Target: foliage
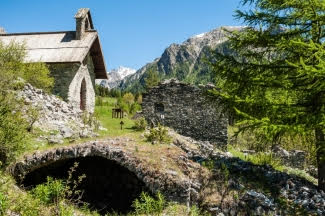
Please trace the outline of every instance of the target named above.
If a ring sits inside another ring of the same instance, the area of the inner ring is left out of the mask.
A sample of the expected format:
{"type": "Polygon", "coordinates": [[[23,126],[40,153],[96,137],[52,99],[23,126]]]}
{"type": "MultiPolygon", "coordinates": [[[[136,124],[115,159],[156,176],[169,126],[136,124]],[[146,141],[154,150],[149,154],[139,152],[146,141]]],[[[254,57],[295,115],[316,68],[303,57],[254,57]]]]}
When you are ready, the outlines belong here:
{"type": "Polygon", "coordinates": [[[142,94],[138,93],[137,92],[135,96],[135,100],[138,104],[142,104],[142,98],[143,100],[142,94]]]}
{"type": "Polygon", "coordinates": [[[24,45],[13,43],[8,44],[10,45],[5,45],[0,41],[0,77],[1,82],[0,86],[3,91],[9,88],[13,88],[13,86],[18,79],[18,77],[23,78],[27,82],[31,84],[35,87],[43,89],[48,91],[52,88],[54,83],[54,79],[50,77],[50,73],[47,67],[44,63],[36,63],[24,64],[23,61],[25,57],[26,53],[25,52],[24,45]],[[6,88],[2,87],[6,86],[6,88]]]}
{"type": "Polygon", "coordinates": [[[140,118],[135,121],[135,125],[134,126],[135,130],[142,131],[144,131],[145,130],[147,126],[147,122],[145,118],[143,117],[140,118]]]}
{"type": "Polygon", "coordinates": [[[151,197],[148,193],[144,192],[143,191],[140,195],[139,199],[137,199],[133,202],[132,206],[134,207],[136,215],[140,215],[144,214],[149,215],[160,215],[163,211],[167,204],[167,203],[163,195],[159,192],[157,193],[155,198],[151,197]]]}
{"type": "Polygon", "coordinates": [[[129,113],[130,111],[131,114],[135,114],[136,112],[141,110],[142,109],[141,105],[136,102],[132,104],[131,104],[129,113]]]}
{"type": "Polygon", "coordinates": [[[46,64],[44,63],[32,63],[28,64],[24,64],[22,78],[33,86],[37,88],[45,90],[46,92],[50,92],[54,85],[54,78],[50,76],[50,72],[46,64]]]}
{"type": "Polygon", "coordinates": [[[31,191],[32,196],[37,199],[39,199],[42,204],[47,205],[54,204],[59,211],[63,211],[67,213],[70,212],[62,209],[63,202],[68,202],[75,205],[80,204],[80,200],[82,195],[82,191],[78,190],[77,188],[81,183],[85,177],[85,175],[78,176],[77,180],[73,179],[73,174],[76,170],[78,166],[78,163],[76,163],[69,169],[68,176],[67,180],[58,179],[54,179],[51,177],[47,177],[47,183],[38,185],[31,191]]]}
{"type": "Polygon", "coordinates": [[[121,109],[125,112],[129,113],[129,105],[124,101],[122,97],[119,97],[117,100],[116,107],[121,109]]]}
{"type": "Polygon", "coordinates": [[[110,95],[110,93],[109,89],[100,85],[97,85],[96,83],[95,88],[95,92],[96,96],[106,97],[110,95]]]}
{"type": "Polygon", "coordinates": [[[119,97],[117,100],[116,106],[126,112],[130,114],[133,114],[142,109],[141,105],[136,102],[135,99],[134,95],[130,92],[128,92],[124,94],[123,97],[119,97]]]}
{"type": "Polygon", "coordinates": [[[236,54],[230,55],[216,54],[212,60],[212,66],[216,75],[217,85],[222,91],[212,91],[216,95],[222,98],[225,105],[235,118],[240,131],[253,130],[260,141],[271,144],[278,143],[284,137],[300,135],[306,137],[316,133],[314,144],[316,146],[319,171],[319,186],[325,188],[324,168],[325,164],[324,126],[325,122],[323,93],[325,89],[325,49],[324,45],[325,33],[325,2],[321,0],[299,1],[291,0],[287,1],[259,0],[243,0],[244,5],[250,4],[256,8],[253,12],[237,11],[236,16],[241,19],[249,26],[239,31],[228,32],[229,36],[229,44],[236,54]]]}
{"type": "Polygon", "coordinates": [[[168,129],[164,127],[160,124],[158,122],[158,127],[152,128],[150,130],[149,134],[146,134],[145,136],[147,140],[153,144],[156,142],[161,143],[169,143],[171,141],[171,137],[168,134],[168,129]]]}
{"type": "Polygon", "coordinates": [[[116,98],[121,97],[121,91],[118,89],[109,89],[100,85],[97,85],[96,83],[95,88],[95,92],[96,96],[105,97],[114,97],[116,98]]]}
{"type": "Polygon", "coordinates": [[[51,177],[47,177],[47,182],[44,184],[37,185],[31,192],[34,197],[39,199],[43,204],[50,204],[54,203],[59,204],[60,201],[65,198],[65,184],[63,180],[54,179],[51,177]]]}
{"type": "Polygon", "coordinates": [[[53,85],[53,78],[49,77],[49,71],[45,64],[38,63],[28,64],[24,64],[23,61],[25,56],[24,45],[13,43],[8,44],[10,45],[4,45],[0,40],[0,160],[6,166],[11,160],[25,149],[25,143],[27,134],[27,130],[31,130],[34,123],[37,119],[38,115],[32,109],[28,109],[27,115],[32,113],[29,123],[22,116],[22,111],[23,107],[21,103],[17,98],[14,91],[22,88],[24,84],[21,80],[21,78],[26,81],[39,88],[49,91],[53,85]]]}
{"type": "Polygon", "coordinates": [[[19,102],[15,100],[14,95],[11,94],[3,95],[0,94],[0,161],[3,165],[7,165],[11,161],[20,153],[25,149],[25,145],[24,140],[25,142],[27,134],[26,127],[26,121],[23,119],[20,111],[19,102]]]}
{"type": "Polygon", "coordinates": [[[149,70],[145,79],[145,87],[148,89],[158,85],[159,80],[158,76],[158,72],[152,69],[149,69],[149,70]]]}
{"type": "Polygon", "coordinates": [[[123,100],[126,104],[130,105],[134,103],[134,97],[132,93],[127,93],[123,95],[123,100]]]}
{"type": "Polygon", "coordinates": [[[9,206],[8,205],[8,201],[6,196],[0,192],[0,216],[5,216],[7,210],[9,206]]]}

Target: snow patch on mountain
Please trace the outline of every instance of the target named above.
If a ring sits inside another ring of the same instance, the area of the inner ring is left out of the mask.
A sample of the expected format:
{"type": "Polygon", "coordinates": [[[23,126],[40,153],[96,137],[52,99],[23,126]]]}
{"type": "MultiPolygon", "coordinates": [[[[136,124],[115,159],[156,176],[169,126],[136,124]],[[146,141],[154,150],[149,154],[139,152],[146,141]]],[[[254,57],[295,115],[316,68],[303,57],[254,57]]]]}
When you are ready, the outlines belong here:
{"type": "Polygon", "coordinates": [[[112,69],[108,74],[108,80],[104,80],[98,79],[96,80],[96,84],[97,84],[110,89],[115,88],[118,86],[123,79],[135,73],[137,71],[134,69],[122,66],[120,66],[120,67],[116,69],[112,69]]]}

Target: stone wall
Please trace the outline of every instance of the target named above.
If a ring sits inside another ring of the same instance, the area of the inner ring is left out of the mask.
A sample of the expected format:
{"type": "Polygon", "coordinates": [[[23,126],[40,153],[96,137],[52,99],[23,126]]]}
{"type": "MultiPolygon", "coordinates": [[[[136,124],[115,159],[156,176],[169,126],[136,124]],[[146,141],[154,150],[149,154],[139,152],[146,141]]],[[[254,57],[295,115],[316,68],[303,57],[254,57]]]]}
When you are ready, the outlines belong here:
{"type": "Polygon", "coordinates": [[[87,60],[87,64],[80,65],[79,69],[78,70],[70,84],[69,87],[68,99],[69,103],[76,107],[80,107],[80,95],[81,87],[83,80],[84,80],[86,84],[85,99],[86,99],[85,104],[85,110],[89,111],[90,112],[94,112],[95,102],[94,80],[90,74],[94,74],[94,67],[91,59],[88,55],[87,60]]]}
{"type": "Polygon", "coordinates": [[[95,92],[94,88],[95,84],[95,79],[94,66],[91,57],[87,56],[84,64],[75,63],[55,64],[51,64],[49,67],[52,76],[54,77],[55,81],[53,93],[69,103],[76,108],[80,108],[80,96],[81,86],[84,79],[86,86],[85,94],[84,98],[86,99],[85,104],[85,109],[89,112],[93,112],[95,104],[95,92]]]}
{"type": "MultiPolygon", "coordinates": [[[[18,182],[23,181],[25,176],[30,173],[38,170],[43,167],[46,167],[58,162],[76,158],[97,157],[101,157],[115,162],[119,165],[127,169],[136,175],[139,180],[143,182],[148,189],[153,193],[162,192],[168,200],[184,203],[191,201],[196,202],[195,196],[198,192],[194,189],[196,185],[192,186],[192,181],[187,177],[171,174],[162,169],[154,168],[148,164],[145,160],[141,160],[136,154],[129,152],[128,148],[123,147],[128,141],[117,139],[108,139],[104,141],[99,141],[63,147],[58,147],[53,149],[40,152],[40,150],[30,155],[25,155],[24,159],[14,164],[8,168],[8,170],[18,182]]],[[[198,167],[192,162],[188,162],[194,167],[198,170],[198,167]]],[[[52,172],[49,168],[47,172],[52,172]]]]}
{"type": "Polygon", "coordinates": [[[227,119],[215,102],[210,100],[205,93],[206,93],[209,88],[208,86],[197,87],[182,83],[181,83],[174,79],[165,81],[157,86],[150,89],[149,92],[143,95],[143,102],[142,104],[143,114],[150,125],[156,125],[158,122],[174,129],[180,134],[191,137],[198,140],[211,142],[218,147],[224,149],[227,143],[227,119]]]}

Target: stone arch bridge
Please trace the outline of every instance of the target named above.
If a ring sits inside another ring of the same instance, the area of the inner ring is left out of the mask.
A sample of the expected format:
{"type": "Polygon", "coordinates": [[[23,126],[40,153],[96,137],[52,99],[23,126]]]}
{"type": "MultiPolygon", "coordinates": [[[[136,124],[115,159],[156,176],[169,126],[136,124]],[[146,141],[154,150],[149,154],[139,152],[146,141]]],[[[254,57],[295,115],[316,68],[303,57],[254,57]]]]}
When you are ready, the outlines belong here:
{"type": "MultiPolygon", "coordinates": [[[[159,168],[153,169],[124,146],[128,146],[122,141],[111,139],[111,140],[91,142],[80,144],[55,148],[48,150],[38,151],[30,155],[27,155],[21,160],[9,167],[9,171],[20,184],[27,189],[41,183],[45,182],[47,176],[51,176],[59,178],[67,177],[68,170],[72,167],[75,162],[79,162],[76,175],[86,174],[85,180],[80,187],[84,192],[83,200],[90,203],[91,207],[102,210],[104,213],[112,209],[120,212],[125,211],[130,209],[133,200],[138,197],[142,190],[151,193],[162,192],[168,200],[176,201],[189,204],[190,201],[195,201],[195,194],[197,194],[190,177],[185,175],[189,171],[179,174],[172,171],[165,171],[159,168]]],[[[194,163],[190,161],[186,161],[185,155],[180,155],[180,163],[191,163],[192,169],[197,170],[194,163]]]]}

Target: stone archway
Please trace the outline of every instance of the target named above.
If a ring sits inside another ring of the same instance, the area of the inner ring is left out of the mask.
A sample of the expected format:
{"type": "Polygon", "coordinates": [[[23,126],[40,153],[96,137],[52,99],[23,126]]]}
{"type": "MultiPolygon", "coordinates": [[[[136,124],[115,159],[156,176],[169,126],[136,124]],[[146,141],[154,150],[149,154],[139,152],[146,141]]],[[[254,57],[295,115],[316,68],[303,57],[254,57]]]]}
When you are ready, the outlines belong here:
{"type": "Polygon", "coordinates": [[[96,210],[103,215],[112,211],[122,213],[127,213],[133,209],[132,204],[135,199],[138,198],[142,191],[149,191],[145,185],[135,174],[119,164],[115,161],[97,156],[86,156],[88,157],[83,157],[60,160],[50,164],[47,166],[39,168],[27,174],[21,184],[26,188],[32,188],[39,184],[45,183],[48,176],[58,179],[67,179],[68,175],[68,170],[77,162],[78,166],[73,174],[73,179],[77,179],[79,176],[84,175],[86,176],[78,187],[77,189],[82,191],[81,201],[88,203],[90,208],[96,210]]]}
{"type": "Polygon", "coordinates": [[[87,95],[86,97],[87,91],[85,78],[84,77],[81,83],[80,94],[80,109],[84,111],[86,109],[86,105],[87,95]]]}
{"type": "Polygon", "coordinates": [[[47,175],[60,178],[61,176],[66,177],[68,170],[74,162],[79,162],[80,174],[88,174],[89,182],[86,181],[82,189],[89,191],[84,201],[91,203],[94,209],[106,207],[101,213],[112,210],[120,211],[120,209],[127,210],[131,209],[130,204],[139,191],[148,191],[152,193],[161,192],[164,194],[167,200],[183,203],[195,202],[197,198],[195,194],[199,193],[192,186],[192,181],[187,177],[167,173],[158,167],[152,167],[148,165],[147,161],[139,158],[131,151],[125,147],[127,144],[116,139],[109,139],[105,141],[90,142],[68,146],[62,146],[47,150],[34,152],[33,154],[25,155],[24,159],[15,163],[8,167],[8,172],[11,173],[18,183],[24,185],[27,189],[45,181],[47,175]],[[99,175],[100,183],[96,184],[90,183],[98,178],[99,175]],[[112,187],[111,196],[104,194],[112,187]],[[102,195],[96,195],[91,191],[98,191],[102,195]],[[109,203],[107,198],[113,196],[114,196],[109,203]],[[102,190],[106,184],[107,188],[102,190]],[[123,200],[124,204],[118,202],[123,200]],[[119,184],[124,187],[120,188],[119,184]],[[119,193],[116,192],[123,191],[119,193]]]}

